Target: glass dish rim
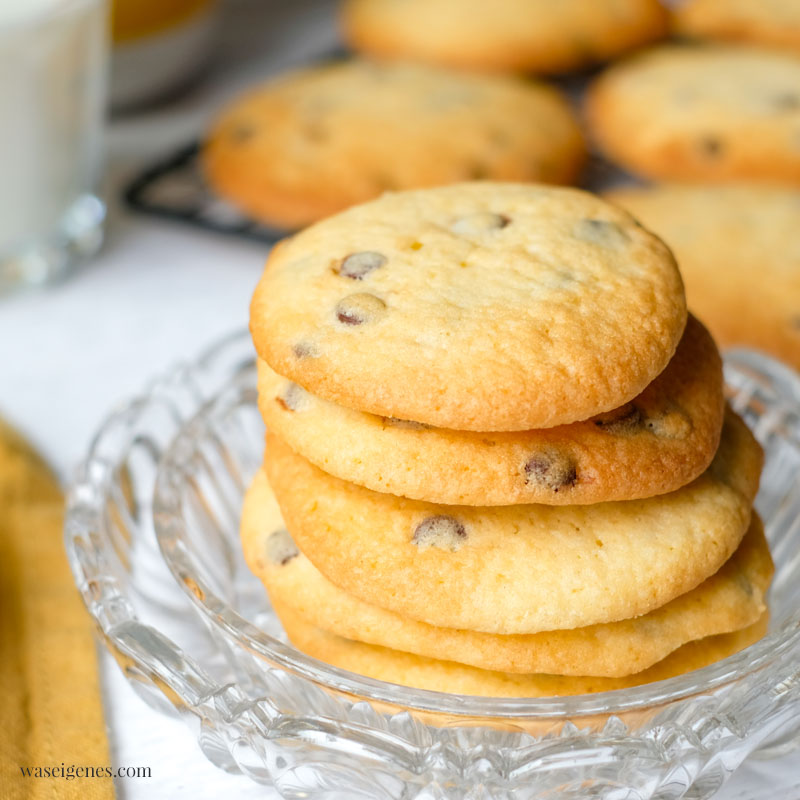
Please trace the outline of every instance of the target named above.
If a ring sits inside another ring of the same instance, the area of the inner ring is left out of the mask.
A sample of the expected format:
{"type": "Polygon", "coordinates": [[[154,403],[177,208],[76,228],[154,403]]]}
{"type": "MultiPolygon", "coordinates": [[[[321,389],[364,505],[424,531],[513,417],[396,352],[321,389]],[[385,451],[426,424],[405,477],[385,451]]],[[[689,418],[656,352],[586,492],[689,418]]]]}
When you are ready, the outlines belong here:
{"type": "MultiPolygon", "coordinates": [[[[213,412],[224,402],[255,402],[255,385],[241,385],[245,379],[240,376],[239,380],[215,393],[183,424],[158,465],[153,500],[153,512],[156,536],[162,556],[171,574],[200,615],[243,648],[258,654],[277,667],[329,689],[369,701],[407,708],[417,711],[483,719],[567,719],[603,714],[617,715],[664,705],[716,690],[723,686],[733,687],[741,680],[766,667],[800,644],[800,610],[788,617],[780,627],[738,653],[693,672],[641,686],[585,695],[538,698],[499,698],[453,694],[411,688],[359,675],[321,662],[274,638],[244,618],[216,593],[191,566],[191,558],[178,537],[181,515],[175,504],[175,478],[181,474],[180,462],[186,459],[203,430],[210,428],[213,412]]],[[[800,376],[784,365],[765,355],[747,350],[732,350],[725,353],[726,370],[753,369],[763,374],[766,367],[787,391],[784,399],[800,408],[800,376]]],[[[243,332],[229,336],[209,349],[194,363],[200,366],[221,349],[243,339],[247,334],[243,332]]]]}

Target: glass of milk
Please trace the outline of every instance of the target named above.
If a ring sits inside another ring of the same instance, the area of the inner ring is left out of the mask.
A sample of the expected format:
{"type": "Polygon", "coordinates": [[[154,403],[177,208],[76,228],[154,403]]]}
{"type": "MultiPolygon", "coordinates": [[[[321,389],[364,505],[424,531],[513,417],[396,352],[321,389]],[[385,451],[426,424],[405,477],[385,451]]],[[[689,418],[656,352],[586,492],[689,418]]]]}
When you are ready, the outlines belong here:
{"type": "Polygon", "coordinates": [[[96,193],[102,165],[102,129],[106,99],[108,56],[107,10],[105,0],[0,0],[0,292],[24,284],[42,284],[64,275],[77,262],[95,253],[101,245],[105,208],[96,193]]]}

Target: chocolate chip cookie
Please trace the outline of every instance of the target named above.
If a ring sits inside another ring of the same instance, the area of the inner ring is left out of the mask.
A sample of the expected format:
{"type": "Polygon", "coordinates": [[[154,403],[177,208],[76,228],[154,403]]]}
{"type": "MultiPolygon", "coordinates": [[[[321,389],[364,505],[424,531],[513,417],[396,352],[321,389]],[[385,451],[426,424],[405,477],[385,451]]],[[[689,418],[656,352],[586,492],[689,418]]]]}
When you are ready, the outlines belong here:
{"type": "Polygon", "coordinates": [[[731,41],[757,43],[765,45],[786,48],[800,53],[800,4],[795,0],[725,0],[724,4],[717,0],[686,0],[677,6],[674,12],[674,25],[677,31],[692,36],[731,41]]]}
{"type": "Polygon", "coordinates": [[[272,369],[322,399],[381,416],[459,430],[520,431],[569,423],[616,409],[634,399],[668,365],[682,336],[687,316],[682,282],[670,250],[625,212],[583,191],[545,186],[480,182],[389,194],[313,225],[273,250],[251,304],[251,329],[258,354],[272,369]]]}
{"type": "Polygon", "coordinates": [[[745,46],[709,45],[705,46],[668,46],[646,51],[608,69],[589,89],[585,113],[594,139],[604,154],[625,168],[650,178],[696,182],[740,179],[800,184],[800,55],[745,46]]]}
{"type": "Polygon", "coordinates": [[[439,68],[408,64],[378,64],[357,60],[292,72],[244,95],[224,111],[213,126],[202,152],[203,169],[213,189],[256,220],[291,230],[391,190],[432,186],[474,179],[568,183],[576,180],[584,159],[583,137],[566,100],[554,89],[541,83],[508,77],[455,74],[439,68]]]}
{"type": "Polygon", "coordinates": [[[608,59],[663,36],[667,30],[667,13],[657,0],[497,0],[488,3],[482,0],[349,0],[342,6],[342,26],[344,37],[353,48],[376,56],[415,60],[477,70],[546,73],[566,72],[608,59]]]}
{"type": "Polygon", "coordinates": [[[625,188],[609,193],[609,198],[625,207],[666,240],[677,256],[686,285],[689,304],[705,322],[721,345],[753,347],[765,351],[800,370],[800,189],[746,185],[711,187],[662,185],[643,188],[625,188]]]}

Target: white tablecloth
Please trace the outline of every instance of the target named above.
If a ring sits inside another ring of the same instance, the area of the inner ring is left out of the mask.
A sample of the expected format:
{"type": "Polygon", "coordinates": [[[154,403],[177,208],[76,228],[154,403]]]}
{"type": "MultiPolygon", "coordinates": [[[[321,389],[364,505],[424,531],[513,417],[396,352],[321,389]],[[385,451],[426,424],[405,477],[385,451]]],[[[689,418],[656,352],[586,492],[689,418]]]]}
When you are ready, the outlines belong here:
{"type": "MultiPolygon", "coordinates": [[[[112,122],[108,138],[109,161],[107,193],[110,203],[108,242],[100,257],[61,286],[0,299],[0,413],[18,424],[66,478],[83,453],[100,420],[120,401],[141,389],[149,378],[194,355],[215,338],[246,325],[248,301],[266,255],[265,247],[131,214],[118,205],[119,188],[138,166],[199,134],[211,112],[227,97],[258,77],[336,46],[331,1],[269,3],[264,0],[232,0],[228,5],[216,64],[207,79],[175,104],[112,122]]],[[[206,761],[185,723],[159,715],[137,698],[108,656],[101,663],[114,766],[150,766],[152,778],[118,780],[118,796],[132,800],[163,798],[215,799],[221,796],[272,798],[275,792],[217,770],[206,761]]],[[[784,800],[800,799],[800,757],[790,756],[777,763],[747,765],[720,798],[754,798],[759,789],[783,790],[784,800]]]]}

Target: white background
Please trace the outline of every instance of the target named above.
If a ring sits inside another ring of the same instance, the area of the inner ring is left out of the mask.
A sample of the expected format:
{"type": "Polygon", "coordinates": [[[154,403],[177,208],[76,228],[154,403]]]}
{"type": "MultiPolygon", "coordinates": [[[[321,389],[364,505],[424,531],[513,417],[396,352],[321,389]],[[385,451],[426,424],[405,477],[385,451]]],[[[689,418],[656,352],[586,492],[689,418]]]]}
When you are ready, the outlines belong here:
{"type": "MultiPolygon", "coordinates": [[[[331,2],[277,2],[238,0],[228,3],[216,59],[207,78],[182,98],[166,107],[112,121],[109,133],[106,193],[110,206],[108,241],[100,257],[61,286],[0,299],[0,414],[19,425],[67,480],[99,423],[117,403],[141,389],[150,378],[182,360],[190,359],[222,334],[246,326],[248,301],[267,253],[264,246],[133,215],[118,205],[119,189],[138,168],[201,133],[210,115],[225,99],[258,78],[337,46],[331,2]]],[[[117,781],[118,796],[132,800],[159,798],[213,799],[227,793],[243,799],[276,797],[273,791],[218,771],[205,760],[185,723],[156,714],[134,695],[114,664],[106,656],[101,665],[114,766],[150,766],[152,779],[117,781]]],[[[782,790],[784,800],[800,799],[800,757],[788,757],[779,763],[748,765],[720,798],[749,798],[762,795],[756,789],[782,790]]]]}

